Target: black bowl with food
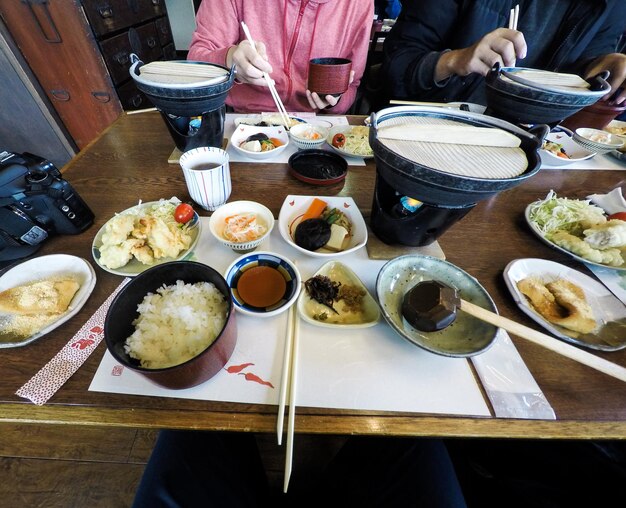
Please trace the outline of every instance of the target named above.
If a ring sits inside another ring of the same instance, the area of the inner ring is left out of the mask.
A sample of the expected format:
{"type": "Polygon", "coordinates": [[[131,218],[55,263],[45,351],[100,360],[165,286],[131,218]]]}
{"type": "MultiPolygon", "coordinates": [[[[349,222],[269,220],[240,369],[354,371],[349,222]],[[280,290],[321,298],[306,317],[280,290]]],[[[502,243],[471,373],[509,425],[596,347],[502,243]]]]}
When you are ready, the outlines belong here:
{"type": "Polygon", "coordinates": [[[104,331],[107,348],[120,364],[143,375],[156,384],[172,389],[184,389],[203,383],[219,372],[228,361],[234,350],[237,338],[237,331],[235,315],[228,285],[220,273],[208,266],[197,262],[181,261],[162,264],[149,269],[137,276],[124,286],[112,302],[105,318],[104,331]]]}
{"type": "Polygon", "coordinates": [[[332,185],[341,182],[346,178],[348,166],[346,160],[340,156],[329,151],[318,149],[308,149],[299,151],[290,156],[288,163],[290,174],[299,180],[309,184],[321,186],[332,185]]]}

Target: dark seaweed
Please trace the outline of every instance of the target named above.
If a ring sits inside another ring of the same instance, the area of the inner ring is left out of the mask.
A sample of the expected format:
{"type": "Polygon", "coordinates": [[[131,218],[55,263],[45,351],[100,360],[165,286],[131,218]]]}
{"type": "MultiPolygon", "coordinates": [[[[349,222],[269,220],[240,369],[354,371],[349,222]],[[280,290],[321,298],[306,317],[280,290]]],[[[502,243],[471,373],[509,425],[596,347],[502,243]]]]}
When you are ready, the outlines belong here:
{"type": "Polygon", "coordinates": [[[323,219],[315,218],[313,219],[308,219],[302,222],[296,227],[294,235],[294,240],[297,245],[307,250],[314,251],[324,246],[329,241],[331,234],[331,225],[323,219]]]}
{"type": "Polygon", "coordinates": [[[337,314],[339,313],[333,308],[333,303],[337,298],[341,284],[342,283],[333,281],[329,277],[321,275],[317,275],[305,281],[305,288],[309,296],[316,301],[328,307],[337,314]]]}
{"type": "Polygon", "coordinates": [[[262,133],[257,133],[252,135],[251,135],[244,141],[247,142],[253,141],[257,140],[260,141],[269,140],[268,136],[266,134],[262,133]]]}

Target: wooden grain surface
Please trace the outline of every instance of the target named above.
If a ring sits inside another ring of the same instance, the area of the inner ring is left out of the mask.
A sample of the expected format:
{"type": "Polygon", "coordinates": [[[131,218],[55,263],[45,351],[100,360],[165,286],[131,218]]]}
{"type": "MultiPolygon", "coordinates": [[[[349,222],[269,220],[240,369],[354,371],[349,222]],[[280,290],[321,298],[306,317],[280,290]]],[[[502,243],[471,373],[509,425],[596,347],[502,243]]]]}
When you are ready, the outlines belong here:
{"type": "MultiPolygon", "coordinates": [[[[104,343],[48,403],[39,408],[13,394],[57,352],[119,283],[121,279],[96,267],[98,285],[80,314],[40,340],[22,348],[0,350],[0,421],[22,423],[30,422],[121,427],[218,429],[270,433],[275,429],[276,407],[269,406],[98,393],[87,390],[104,352],[104,343]]],[[[626,384],[514,337],[518,350],[557,414],[557,421],[530,421],[489,418],[466,418],[414,414],[299,408],[296,420],[296,432],[314,434],[368,434],[425,436],[608,439],[626,439],[626,384]]],[[[536,327],[515,305],[501,277],[506,264],[515,258],[536,257],[553,260],[585,272],[585,267],[537,240],[524,223],[523,210],[528,203],[547,194],[553,188],[559,195],[580,198],[624,185],[624,171],[543,170],[522,185],[483,202],[441,237],[440,242],[448,260],[476,277],[491,294],[501,314],[536,327]]],[[[94,210],[97,222],[83,235],[51,238],[37,255],[64,252],[91,260],[91,242],[96,232],[113,214],[141,200],[149,201],[174,195],[189,200],[180,168],[167,162],[174,146],[163,122],[156,112],[137,115],[124,115],[64,169],[65,176],[94,210]]],[[[353,197],[367,218],[370,213],[376,166],[371,160],[365,167],[351,166],[344,185],[314,188],[289,177],[286,165],[233,163],[231,169],[233,184],[232,200],[247,199],[262,201],[277,215],[286,194],[344,195],[353,197]]],[[[626,367],[626,351],[595,354],[626,367]]]]}

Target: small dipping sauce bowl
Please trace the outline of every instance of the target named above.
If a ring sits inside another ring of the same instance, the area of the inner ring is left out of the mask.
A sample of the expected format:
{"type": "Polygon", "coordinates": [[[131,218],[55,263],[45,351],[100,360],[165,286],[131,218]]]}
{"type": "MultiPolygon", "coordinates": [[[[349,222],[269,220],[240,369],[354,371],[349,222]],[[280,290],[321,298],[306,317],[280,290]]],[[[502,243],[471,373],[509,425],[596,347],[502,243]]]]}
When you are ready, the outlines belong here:
{"type": "Polygon", "coordinates": [[[288,163],[290,174],[300,181],[314,185],[323,186],[332,185],[341,182],[346,178],[348,167],[346,160],[342,157],[332,152],[321,149],[309,149],[297,152],[290,156],[288,163]]]}
{"type": "Polygon", "coordinates": [[[225,278],[230,290],[235,309],[244,314],[259,317],[269,317],[277,315],[285,311],[295,303],[301,291],[301,276],[295,265],[288,259],[278,254],[265,251],[258,252],[244,255],[235,260],[225,271],[225,278]]]}

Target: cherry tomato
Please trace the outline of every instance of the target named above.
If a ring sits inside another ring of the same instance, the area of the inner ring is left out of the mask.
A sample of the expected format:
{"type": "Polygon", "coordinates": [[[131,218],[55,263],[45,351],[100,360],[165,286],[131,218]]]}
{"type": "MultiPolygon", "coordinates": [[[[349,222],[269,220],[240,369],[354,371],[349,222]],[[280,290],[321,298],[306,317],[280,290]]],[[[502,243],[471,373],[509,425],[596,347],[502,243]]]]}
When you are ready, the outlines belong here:
{"type": "Polygon", "coordinates": [[[175,220],[179,223],[184,224],[188,222],[193,218],[194,214],[194,210],[191,205],[186,203],[182,203],[177,206],[175,210],[174,215],[175,220]]]}
{"type": "Polygon", "coordinates": [[[608,216],[608,219],[611,220],[615,219],[619,220],[626,221],[626,212],[618,212],[608,216]]]}
{"type": "Polygon", "coordinates": [[[346,139],[345,135],[342,133],[339,133],[335,134],[332,140],[332,145],[338,148],[342,148],[345,145],[346,139]]]}

